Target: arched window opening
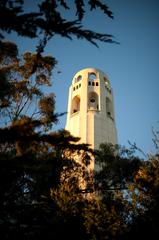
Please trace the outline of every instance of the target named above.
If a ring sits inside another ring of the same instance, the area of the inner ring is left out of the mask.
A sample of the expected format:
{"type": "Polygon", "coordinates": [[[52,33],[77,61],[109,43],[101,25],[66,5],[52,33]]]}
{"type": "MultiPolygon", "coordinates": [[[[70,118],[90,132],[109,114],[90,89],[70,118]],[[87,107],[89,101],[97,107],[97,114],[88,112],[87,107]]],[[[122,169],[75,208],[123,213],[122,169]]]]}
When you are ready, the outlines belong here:
{"type": "Polygon", "coordinates": [[[72,101],[72,111],[71,112],[72,114],[77,112],[80,111],[80,97],[79,96],[75,96],[72,101]]]}
{"type": "Polygon", "coordinates": [[[76,82],[80,82],[78,81],[82,80],[82,76],[80,75],[76,78],[76,82]]]}
{"type": "Polygon", "coordinates": [[[107,116],[109,116],[112,120],[113,118],[113,109],[111,100],[107,97],[106,98],[106,110],[107,116]]]}
{"type": "Polygon", "coordinates": [[[76,83],[82,80],[82,75],[78,75],[75,79],[74,77],[74,83],[76,83]]]}
{"type": "Polygon", "coordinates": [[[92,72],[93,73],[89,73],[88,77],[89,81],[92,81],[96,79],[96,74],[92,72]]]}
{"type": "Polygon", "coordinates": [[[98,110],[99,108],[99,99],[97,98],[99,98],[97,93],[95,92],[91,92],[89,93],[88,102],[88,109],[91,110],[98,110]]]}

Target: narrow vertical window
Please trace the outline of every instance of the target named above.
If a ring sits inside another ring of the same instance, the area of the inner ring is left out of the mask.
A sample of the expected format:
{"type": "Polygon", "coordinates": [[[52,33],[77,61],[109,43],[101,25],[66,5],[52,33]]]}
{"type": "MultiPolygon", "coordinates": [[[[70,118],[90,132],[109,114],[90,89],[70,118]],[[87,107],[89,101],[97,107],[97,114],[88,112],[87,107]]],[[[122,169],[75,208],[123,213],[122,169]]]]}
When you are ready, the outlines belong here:
{"type": "Polygon", "coordinates": [[[111,100],[107,97],[106,98],[106,112],[107,116],[111,118],[112,120],[113,118],[113,108],[111,100]]]}

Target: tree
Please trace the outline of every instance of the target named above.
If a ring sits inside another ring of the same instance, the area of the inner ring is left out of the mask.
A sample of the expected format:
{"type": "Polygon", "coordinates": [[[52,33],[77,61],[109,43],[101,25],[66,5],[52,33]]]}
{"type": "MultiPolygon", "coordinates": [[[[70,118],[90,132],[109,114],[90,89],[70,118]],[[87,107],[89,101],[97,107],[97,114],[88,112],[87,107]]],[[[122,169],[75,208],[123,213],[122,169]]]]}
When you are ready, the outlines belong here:
{"type": "Polygon", "coordinates": [[[133,218],[128,227],[129,230],[122,239],[133,239],[137,237],[145,239],[155,239],[159,232],[159,226],[158,222],[159,210],[158,212],[159,206],[158,207],[159,199],[159,157],[158,153],[159,145],[158,146],[159,140],[159,136],[157,131],[155,132],[153,131],[154,138],[153,139],[156,149],[156,154],[152,155],[153,154],[149,155],[146,161],[144,161],[134,175],[133,180],[131,187],[131,191],[137,204],[136,209],[137,209],[136,213],[133,218]]]}
{"type": "Polygon", "coordinates": [[[82,21],[85,15],[85,9],[88,5],[91,11],[96,10],[94,9],[99,8],[104,14],[110,18],[113,18],[113,14],[106,4],[99,0],[90,0],[86,3],[82,0],[74,1],[76,11],[76,15],[75,20],[69,21],[63,18],[62,15],[61,8],[63,8],[68,12],[72,7],[73,2],[71,2],[71,6],[69,6],[70,2],[68,1],[54,0],[50,0],[36,1],[35,7],[37,11],[31,12],[33,11],[28,12],[26,8],[25,1],[21,0],[17,1],[10,0],[6,0],[0,2],[0,26],[1,30],[0,37],[3,38],[4,36],[3,32],[11,33],[13,31],[17,32],[18,35],[27,37],[32,38],[41,38],[37,47],[37,51],[40,53],[43,52],[44,48],[49,40],[57,34],[70,39],[74,36],[80,39],[85,39],[93,44],[97,46],[96,41],[115,43],[112,35],[99,33],[83,28],[82,21]]]}
{"type": "Polygon", "coordinates": [[[118,216],[120,216],[120,224],[123,228],[121,234],[116,235],[117,239],[132,239],[136,238],[151,239],[149,238],[155,239],[158,234],[158,218],[159,214],[158,210],[159,194],[158,196],[159,171],[158,140],[158,132],[155,132],[153,141],[156,147],[156,154],[147,155],[147,159],[144,161],[134,156],[134,150],[138,150],[136,146],[132,146],[131,150],[124,148],[117,147],[102,144],[100,148],[96,153],[96,160],[101,167],[95,174],[96,188],[101,194],[104,205],[111,209],[113,207],[118,216]]]}
{"type": "MultiPolygon", "coordinates": [[[[72,151],[83,149],[87,151],[88,149],[87,145],[77,145],[78,138],[74,138],[67,132],[63,130],[56,132],[49,131],[54,123],[55,124],[59,115],[55,113],[55,104],[54,95],[44,95],[42,88],[43,85],[50,85],[50,78],[52,69],[56,63],[53,57],[47,56],[43,56],[36,53],[33,54],[28,52],[24,54],[22,60],[18,56],[18,50],[15,44],[8,42],[1,42],[0,76],[1,84],[0,110],[1,114],[0,143],[0,162],[1,166],[0,173],[0,178],[1,182],[0,189],[1,194],[0,203],[1,216],[0,219],[0,225],[1,235],[3,239],[9,239],[13,235],[27,239],[31,237],[35,239],[40,237],[39,233],[43,234],[51,230],[50,225],[47,225],[51,214],[56,205],[50,196],[50,187],[56,187],[60,183],[61,173],[64,167],[71,165],[71,161],[65,161],[62,156],[62,152],[66,149],[72,149],[72,151]],[[41,232],[37,233],[37,229],[41,229],[41,232]]],[[[53,223],[56,220],[55,215],[51,216],[53,223]]]]}

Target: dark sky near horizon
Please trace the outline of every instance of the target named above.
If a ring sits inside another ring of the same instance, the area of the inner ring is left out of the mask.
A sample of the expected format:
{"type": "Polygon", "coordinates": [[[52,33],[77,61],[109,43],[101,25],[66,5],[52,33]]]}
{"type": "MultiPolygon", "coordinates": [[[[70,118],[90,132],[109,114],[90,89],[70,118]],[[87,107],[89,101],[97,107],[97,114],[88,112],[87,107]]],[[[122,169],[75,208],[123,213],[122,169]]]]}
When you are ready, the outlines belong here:
{"type": "MultiPolygon", "coordinates": [[[[85,27],[99,32],[113,34],[115,38],[121,44],[99,43],[98,41],[99,49],[85,41],[73,39],[73,41],[59,37],[53,38],[49,43],[44,54],[51,54],[59,61],[53,73],[53,86],[45,91],[56,93],[56,104],[57,112],[67,112],[68,89],[74,75],[78,71],[84,68],[91,67],[100,69],[107,74],[111,83],[113,89],[114,95],[116,122],[118,133],[118,138],[119,144],[129,146],[127,141],[136,142],[137,146],[147,153],[154,150],[152,139],[152,127],[159,130],[159,65],[158,61],[159,57],[159,0],[107,0],[106,2],[114,14],[114,20],[105,17],[100,11],[92,12],[89,11],[84,19],[83,23],[85,27]]],[[[35,51],[35,41],[27,39],[18,38],[14,33],[8,37],[18,43],[21,52],[26,51],[35,51]]],[[[65,128],[66,115],[60,118],[59,124],[54,129],[65,128]]],[[[32,1],[29,1],[29,7],[32,8],[32,1]]],[[[71,18],[70,12],[64,13],[71,18]]],[[[68,1],[71,5],[73,1],[68,1]]]]}

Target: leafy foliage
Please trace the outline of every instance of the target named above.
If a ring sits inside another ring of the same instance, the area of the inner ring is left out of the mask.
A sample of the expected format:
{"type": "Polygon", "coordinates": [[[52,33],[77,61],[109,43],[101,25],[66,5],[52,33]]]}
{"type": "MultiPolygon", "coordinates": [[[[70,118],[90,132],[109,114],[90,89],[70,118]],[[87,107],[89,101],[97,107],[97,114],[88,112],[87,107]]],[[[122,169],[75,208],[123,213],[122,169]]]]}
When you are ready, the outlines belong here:
{"type": "Polygon", "coordinates": [[[41,91],[41,86],[47,85],[51,85],[50,79],[52,70],[55,66],[56,62],[54,58],[50,56],[43,56],[36,53],[32,54],[29,52],[24,53],[22,60],[18,56],[18,51],[16,45],[12,43],[8,42],[1,42],[1,52],[0,67],[1,93],[0,104],[1,108],[0,110],[3,122],[6,117],[6,123],[15,121],[26,115],[31,117],[32,119],[36,114],[39,121],[40,111],[43,111],[43,118],[50,116],[46,124],[52,122],[53,118],[56,119],[54,114],[55,106],[54,96],[45,96],[41,91]],[[49,102],[46,109],[46,102],[45,105],[45,109],[42,110],[42,102],[45,103],[47,98],[49,102]],[[38,111],[38,102],[40,108],[38,111]],[[9,54],[6,52],[9,51],[9,54]],[[49,109],[52,108],[52,110],[49,109]]]}
{"type": "Polygon", "coordinates": [[[29,12],[24,1],[5,0],[0,2],[0,27],[1,31],[0,36],[2,39],[4,36],[3,32],[11,33],[13,31],[17,32],[18,35],[32,38],[36,38],[42,36],[39,42],[37,49],[38,52],[41,53],[49,40],[57,34],[70,39],[74,36],[81,39],[85,39],[97,46],[96,40],[104,42],[115,42],[112,35],[108,34],[98,33],[90,30],[84,29],[82,24],[82,20],[85,14],[85,8],[89,5],[91,11],[98,8],[108,17],[113,18],[113,15],[106,4],[98,0],[90,0],[86,3],[82,0],[75,0],[74,3],[75,5],[77,18],[73,21],[69,21],[62,17],[62,13],[59,9],[59,5],[63,7],[66,11],[71,9],[74,2],[71,2],[71,6],[69,6],[70,2],[69,1],[51,0],[36,1],[35,6],[37,11],[29,12]]]}
{"type": "Polygon", "coordinates": [[[44,56],[37,54],[33,54],[29,52],[24,54],[22,59],[19,58],[17,48],[15,44],[8,42],[1,42],[1,62],[0,60],[1,90],[0,108],[1,114],[0,143],[0,159],[1,165],[0,176],[1,184],[4,180],[4,184],[0,186],[1,198],[0,203],[1,214],[0,227],[3,239],[8,239],[14,234],[28,239],[28,237],[39,237],[40,235],[36,233],[36,228],[44,227],[47,230],[47,222],[43,216],[49,217],[52,210],[52,206],[56,205],[50,195],[50,188],[59,184],[63,167],[68,165],[68,161],[64,161],[62,157],[62,151],[65,149],[72,149],[72,151],[80,149],[88,149],[87,145],[77,145],[78,138],[71,137],[69,133],[64,130],[57,132],[50,132],[52,125],[56,123],[58,114],[55,113],[55,103],[54,94],[48,95],[44,95],[41,87],[44,85],[51,85],[50,78],[52,69],[56,63],[55,59],[49,56],[44,56]],[[18,225],[19,230],[16,230],[18,225]]]}

